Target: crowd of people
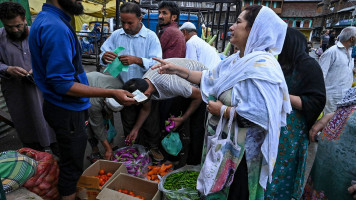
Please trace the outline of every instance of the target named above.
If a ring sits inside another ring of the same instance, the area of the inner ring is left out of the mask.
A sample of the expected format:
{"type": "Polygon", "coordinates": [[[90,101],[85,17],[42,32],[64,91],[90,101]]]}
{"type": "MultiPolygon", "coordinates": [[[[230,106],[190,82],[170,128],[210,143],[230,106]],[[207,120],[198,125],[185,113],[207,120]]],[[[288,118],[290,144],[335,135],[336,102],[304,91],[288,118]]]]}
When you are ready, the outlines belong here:
{"type": "Polygon", "coordinates": [[[356,111],[356,89],[352,87],[354,61],[351,55],[352,47],[356,45],[356,27],[347,27],[341,31],[335,44],[326,49],[332,37],[327,34],[322,36],[321,45],[325,49],[319,61],[310,57],[305,36],[299,31],[290,27],[268,7],[257,5],[248,6],[241,12],[236,21],[229,29],[230,42],[238,51],[221,61],[217,51],[197,36],[197,27],[188,21],[179,27],[177,23],[180,13],[178,5],[172,1],[162,1],[159,6],[159,29],[156,33],[143,26],[141,9],[137,3],[123,3],[120,7],[121,28],[113,32],[101,46],[100,63],[106,66],[117,59],[124,65],[129,66],[127,71],[123,71],[116,77],[98,72],[85,73],[81,59],[84,48],[92,52],[93,45],[86,36],[101,33],[97,26],[91,33],[85,23],[78,38],[70,23],[70,15],[83,14],[83,7],[80,1],[64,0],[47,0],[30,29],[27,25],[24,8],[19,3],[5,2],[0,4],[0,19],[4,26],[0,31],[0,66],[1,88],[12,119],[23,146],[59,155],[59,175],[58,188],[62,199],[75,199],[77,181],[82,173],[85,150],[88,140],[92,150],[89,160],[106,159],[111,161],[113,154],[113,139],[117,133],[109,134],[108,127],[114,127],[113,112],[120,112],[125,137],[127,141],[133,141],[146,147],[155,161],[172,163],[178,168],[187,164],[206,166],[210,159],[211,138],[217,135],[235,142],[238,147],[236,163],[229,171],[231,181],[218,190],[204,195],[204,199],[356,199],[356,183],[351,183],[356,177],[356,111]],[[165,131],[166,119],[174,122],[173,131],[178,132],[183,144],[183,150],[176,156],[168,154],[160,145],[161,139],[169,133],[165,131]],[[306,185],[304,186],[308,145],[317,140],[319,145],[314,164],[306,185]],[[137,90],[148,99],[138,103],[133,97],[137,90]],[[99,140],[105,151],[104,156],[98,151],[99,140]],[[120,53],[115,53],[118,47],[124,47],[120,53]],[[234,125],[225,124],[226,119],[234,125]]]}

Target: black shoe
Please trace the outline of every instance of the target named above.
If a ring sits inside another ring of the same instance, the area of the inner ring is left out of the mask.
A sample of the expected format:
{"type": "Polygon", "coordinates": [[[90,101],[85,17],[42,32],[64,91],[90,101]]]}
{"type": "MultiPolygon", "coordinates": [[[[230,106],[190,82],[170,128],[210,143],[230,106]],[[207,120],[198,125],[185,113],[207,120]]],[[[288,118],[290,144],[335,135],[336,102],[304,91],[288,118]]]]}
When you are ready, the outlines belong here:
{"type": "Polygon", "coordinates": [[[92,163],[93,163],[100,159],[104,159],[103,158],[99,152],[97,153],[93,153],[88,156],[87,157],[88,160],[92,163]]]}

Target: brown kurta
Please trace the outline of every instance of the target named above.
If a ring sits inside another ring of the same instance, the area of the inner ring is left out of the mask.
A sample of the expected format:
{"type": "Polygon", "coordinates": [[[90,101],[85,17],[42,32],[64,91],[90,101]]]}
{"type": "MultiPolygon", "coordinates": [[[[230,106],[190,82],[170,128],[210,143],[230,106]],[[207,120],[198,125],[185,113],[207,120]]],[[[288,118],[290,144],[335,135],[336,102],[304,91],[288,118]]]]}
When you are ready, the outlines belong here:
{"type": "Polygon", "coordinates": [[[37,87],[37,86],[24,78],[15,78],[6,73],[7,66],[16,66],[21,67],[28,71],[32,70],[31,61],[31,56],[28,43],[28,38],[20,43],[17,43],[9,39],[4,28],[0,28],[0,66],[1,88],[10,114],[20,139],[24,143],[40,143],[41,146],[45,147],[56,141],[54,132],[49,126],[43,117],[42,108],[43,99],[41,91],[37,87]]]}

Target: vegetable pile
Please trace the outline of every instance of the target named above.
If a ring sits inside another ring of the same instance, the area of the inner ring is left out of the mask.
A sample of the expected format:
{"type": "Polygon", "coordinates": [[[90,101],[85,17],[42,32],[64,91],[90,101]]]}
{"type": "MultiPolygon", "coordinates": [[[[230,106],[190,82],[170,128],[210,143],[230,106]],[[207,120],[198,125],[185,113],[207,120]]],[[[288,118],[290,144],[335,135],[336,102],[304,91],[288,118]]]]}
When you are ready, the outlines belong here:
{"type": "Polygon", "coordinates": [[[161,179],[157,176],[163,177],[164,176],[171,171],[172,171],[172,164],[167,165],[163,164],[160,166],[148,166],[149,171],[148,171],[147,175],[147,179],[150,180],[157,182],[161,181],[159,180],[161,179]]]}
{"type": "Polygon", "coordinates": [[[120,149],[117,150],[114,154],[114,160],[112,161],[120,162],[124,163],[126,167],[129,174],[140,177],[143,177],[147,170],[147,167],[150,163],[150,159],[149,155],[145,151],[143,146],[139,145],[131,145],[133,146],[124,147],[120,149]]]}
{"type": "Polygon", "coordinates": [[[181,171],[183,172],[179,172],[171,174],[167,177],[164,183],[164,188],[168,190],[178,190],[183,188],[187,189],[191,189],[196,190],[197,181],[198,175],[199,177],[199,172],[191,171],[181,171]]]}
{"type": "Polygon", "coordinates": [[[199,193],[196,188],[197,180],[198,176],[200,172],[200,166],[193,166],[187,165],[183,167],[166,174],[161,180],[158,185],[159,190],[163,192],[163,199],[172,200],[196,200],[200,199],[199,193]]]}
{"type": "Polygon", "coordinates": [[[55,200],[59,198],[59,195],[57,187],[58,181],[59,169],[56,161],[51,154],[34,150],[29,148],[22,148],[17,151],[22,154],[30,157],[38,162],[38,165],[34,176],[29,179],[24,185],[24,187],[40,196],[46,200],[55,200]]]}
{"type": "Polygon", "coordinates": [[[118,192],[126,194],[131,196],[134,197],[145,200],[145,198],[139,195],[135,195],[134,192],[126,190],[127,189],[118,189],[118,192]]]}
{"type": "Polygon", "coordinates": [[[109,173],[105,173],[105,170],[100,170],[97,176],[94,176],[100,179],[99,180],[99,188],[101,189],[102,186],[111,178],[112,174],[113,173],[107,172],[109,173]]]}

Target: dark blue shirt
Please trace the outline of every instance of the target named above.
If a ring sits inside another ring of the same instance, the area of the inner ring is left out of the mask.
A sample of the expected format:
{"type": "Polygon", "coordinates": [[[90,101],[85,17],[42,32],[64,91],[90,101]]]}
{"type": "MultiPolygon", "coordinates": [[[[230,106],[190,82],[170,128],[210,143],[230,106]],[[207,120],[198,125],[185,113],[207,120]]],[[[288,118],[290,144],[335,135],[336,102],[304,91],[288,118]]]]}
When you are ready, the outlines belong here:
{"type": "Polygon", "coordinates": [[[78,41],[76,37],[69,27],[65,24],[69,24],[71,17],[55,6],[45,3],[42,8],[42,11],[39,13],[31,27],[29,38],[29,43],[31,54],[33,73],[37,85],[43,93],[44,99],[53,104],[69,110],[80,111],[84,110],[90,107],[89,98],[77,97],[70,96],[66,94],[75,82],[77,82],[88,85],[88,81],[85,72],[81,63],[81,58],[80,51],[78,51],[79,44],[75,45],[78,41]]]}

